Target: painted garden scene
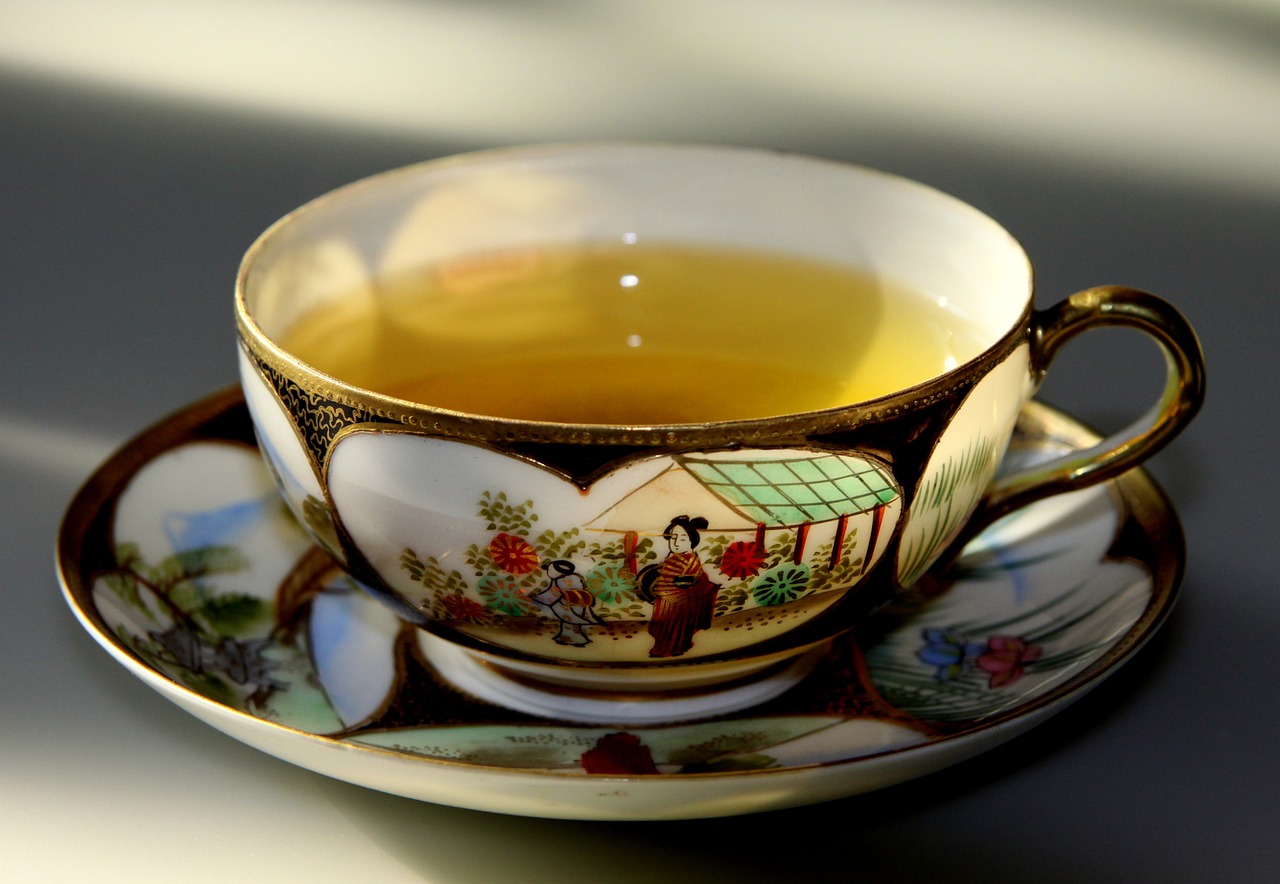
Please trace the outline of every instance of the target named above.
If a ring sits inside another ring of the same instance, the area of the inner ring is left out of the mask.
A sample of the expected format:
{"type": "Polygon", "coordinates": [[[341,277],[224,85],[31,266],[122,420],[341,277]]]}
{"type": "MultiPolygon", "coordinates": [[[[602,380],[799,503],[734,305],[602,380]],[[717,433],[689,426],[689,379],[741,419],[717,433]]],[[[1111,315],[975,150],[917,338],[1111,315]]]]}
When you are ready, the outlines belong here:
{"type": "MultiPolygon", "coordinates": [[[[1043,503],[977,542],[952,570],[935,575],[904,603],[831,646],[825,663],[790,692],[751,709],[711,720],[612,728],[543,720],[476,700],[457,690],[421,655],[413,628],[361,589],[311,542],[276,496],[273,480],[251,446],[204,441],[183,443],[149,460],[113,497],[111,520],[96,522],[81,543],[96,552],[79,601],[114,647],[191,696],[253,721],[282,725],[294,732],[432,762],[590,774],[684,774],[766,770],[817,764],[931,743],[1012,716],[1082,678],[1170,598],[1157,592],[1141,554],[1117,555],[1126,513],[1105,487],[1043,503]]],[[[841,555],[833,556],[840,516],[798,532],[793,518],[780,528],[739,502],[745,522],[736,532],[722,529],[715,509],[668,520],[651,534],[540,531],[537,506],[492,494],[475,501],[491,525],[488,542],[472,550],[477,593],[467,592],[474,574],[454,575],[406,552],[402,566],[445,588],[438,596],[449,617],[484,617],[503,604],[538,627],[538,639],[551,645],[609,641],[609,619],[652,611],[661,579],[696,595],[700,580],[715,584],[710,622],[774,608],[794,591],[785,580],[767,578],[790,566],[809,570],[803,593],[820,594],[817,573],[827,566],[860,568],[870,528],[855,515],[845,521],[841,555]]],[[[683,628],[650,629],[637,627],[646,647],[679,647],[683,628]]],[[[741,489],[747,480],[732,470],[728,476],[741,489]]]]}
{"type": "Polygon", "coordinates": [[[582,525],[563,529],[544,528],[537,501],[485,489],[473,504],[486,533],[466,548],[464,566],[445,567],[440,560],[413,547],[403,549],[399,566],[421,589],[421,607],[436,620],[485,639],[487,626],[529,636],[528,651],[548,653],[600,645],[643,645],[644,650],[619,650],[619,656],[680,657],[694,650],[710,654],[727,646],[715,637],[751,630],[763,638],[819,613],[838,597],[830,591],[856,585],[885,547],[901,507],[899,491],[884,466],[849,453],[785,451],[673,457],[658,474],[582,525]],[[665,499],[702,502],[697,512],[659,513],[665,499]]]}

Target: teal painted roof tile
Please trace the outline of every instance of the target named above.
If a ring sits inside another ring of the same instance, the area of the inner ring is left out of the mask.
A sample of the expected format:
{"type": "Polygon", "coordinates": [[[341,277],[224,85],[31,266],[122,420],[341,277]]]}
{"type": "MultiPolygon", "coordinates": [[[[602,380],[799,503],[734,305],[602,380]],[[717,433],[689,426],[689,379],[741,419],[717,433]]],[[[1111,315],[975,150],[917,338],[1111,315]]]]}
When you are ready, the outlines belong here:
{"type": "Polygon", "coordinates": [[[764,458],[754,461],[713,460],[694,455],[681,456],[676,460],[696,479],[749,520],[777,527],[827,521],[843,515],[854,515],[891,502],[898,496],[898,489],[880,466],[855,456],[824,452],[796,457],[764,458]]]}

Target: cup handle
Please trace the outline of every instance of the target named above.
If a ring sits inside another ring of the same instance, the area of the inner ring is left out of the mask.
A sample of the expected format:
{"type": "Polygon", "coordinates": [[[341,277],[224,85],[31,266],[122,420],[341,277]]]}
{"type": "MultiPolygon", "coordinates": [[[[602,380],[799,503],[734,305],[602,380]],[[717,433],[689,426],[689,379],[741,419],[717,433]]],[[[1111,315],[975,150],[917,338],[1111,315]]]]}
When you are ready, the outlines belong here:
{"type": "Polygon", "coordinates": [[[1083,290],[1032,316],[1030,333],[1032,382],[1039,387],[1055,354],[1063,344],[1087,329],[1108,326],[1136,328],[1154,338],[1166,359],[1166,382],[1156,404],[1136,421],[1092,446],[999,478],[986,493],[969,525],[984,526],[1012,511],[1049,496],[1094,485],[1128,471],[1156,453],[1187,425],[1202,406],[1205,390],[1205,370],[1201,346],[1189,323],[1175,308],[1152,294],[1122,286],[1106,286],[1083,290]]]}

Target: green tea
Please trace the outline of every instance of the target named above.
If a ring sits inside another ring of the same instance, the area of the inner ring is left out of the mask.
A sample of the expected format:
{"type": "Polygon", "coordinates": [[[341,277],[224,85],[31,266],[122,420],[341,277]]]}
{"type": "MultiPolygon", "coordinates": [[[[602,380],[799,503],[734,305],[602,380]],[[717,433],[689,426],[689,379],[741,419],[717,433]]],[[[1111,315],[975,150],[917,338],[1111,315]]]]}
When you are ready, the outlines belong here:
{"type": "Polygon", "coordinates": [[[784,255],[682,246],[615,245],[544,248],[478,255],[379,281],[376,291],[353,293],[302,316],[279,343],[303,361],[343,381],[405,400],[469,413],[546,421],[639,425],[730,420],[824,409],[870,399],[920,383],[976,355],[983,348],[977,330],[929,296],[859,270],[784,255]]]}

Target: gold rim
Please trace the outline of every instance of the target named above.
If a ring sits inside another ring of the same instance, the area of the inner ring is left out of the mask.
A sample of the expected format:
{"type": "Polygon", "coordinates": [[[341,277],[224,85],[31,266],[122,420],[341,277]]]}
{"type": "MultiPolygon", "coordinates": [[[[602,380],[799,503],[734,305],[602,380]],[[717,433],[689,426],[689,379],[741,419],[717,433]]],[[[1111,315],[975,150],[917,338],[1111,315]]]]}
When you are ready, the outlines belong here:
{"type": "Polygon", "coordinates": [[[930,380],[882,398],[826,410],[758,418],[712,422],[636,426],[607,424],[575,424],[520,420],[465,413],[416,404],[351,385],[317,371],[279,348],[240,310],[237,318],[245,351],[259,371],[269,370],[314,396],[423,433],[477,442],[511,443],[593,444],[617,446],[717,446],[771,442],[852,429],[867,423],[883,421],[948,399],[961,398],[1026,339],[1031,313],[1030,306],[1002,339],[968,362],[930,380]]]}
{"type": "Polygon", "coordinates": [[[236,274],[235,315],[241,341],[252,362],[275,372],[308,393],[423,432],[476,441],[508,443],[598,444],[617,446],[695,445],[711,446],[769,441],[850,429],[864,423],[885,420],[950,397],[964,394],[1029,336],[1034,308],[1034,277],[1030,259],[1017,240],[994,219],[960,199],[911,179],[863,166],[825,158],[760,149],[660,142],[583,142],[494,149],[446,157],[382,172],[356,181],[319,196],[276,221],[249,247],[236,274]],[[582,424],[522,420],[467,413],[427,406],[370,391],[320,372],[283,350],[260,328],[247,306],[247,277],[261,254],[279,232],[330,204],[397,178],[493,158],[534,158],[571,150],[647,149],[726,151],[736,154],[781,155],[891,180],[906,188],[930,194],[1004,233],[1024,268],[1027,285],[1023,307],[1006,331],[984,350],[957,367],[918,384],[879,398],[819,411],[715,422],[642,425],[582,424]]]}
{"type": "MultiPolygon", "coordinates": [[[[253,727],[274,730],[321,745],[398,760],[406,759],[405,753],[306,731],[263,719],[211,700],[161,674],[121,643],[99,615],[92,599],[93,576],[98,565],[89,535],[106,530],[116,502],[135,474],[151,460],[181,445],[201,441],[253,446],[252,431],[239,389],[229,388],[193,404],[137,435],[99,468],[74,496],[61,525],[57,545],[57,568],[64,596],[75,615],[100,644],[146,682],[178,691],[184,700],[221,717],[229,716],[253,727]]],[[[1139,618],[1119,640],[1091,666],[1055,688],[1008,711],[961,730],[931,738],[922,746],[908,746],[867,755],[782,768],[745,771],[666,774],[660,777],[623,777],[545,769],[508,768],[414,755],[413,762],[490,774],[538,776],[588,784],[601,780],[658,781],[784,776],[810,770],[852,767],[972,737],[1079,697],[1137,652],[1152,637],[1173,611],[1185,574],[1185,547],[1180,523],[1166,495],[1148,474],[1139,468],[1112,482],[1122,513],[1107,559],[1135,561],[1151,575],[1152,595],[1139,618]]],[[[1078,447],[1097,441],[1098,435],[1050,407],[1033,402],[1024,409],[1019,425],[1032,434],[1054,438],[1078,447]]]]}

